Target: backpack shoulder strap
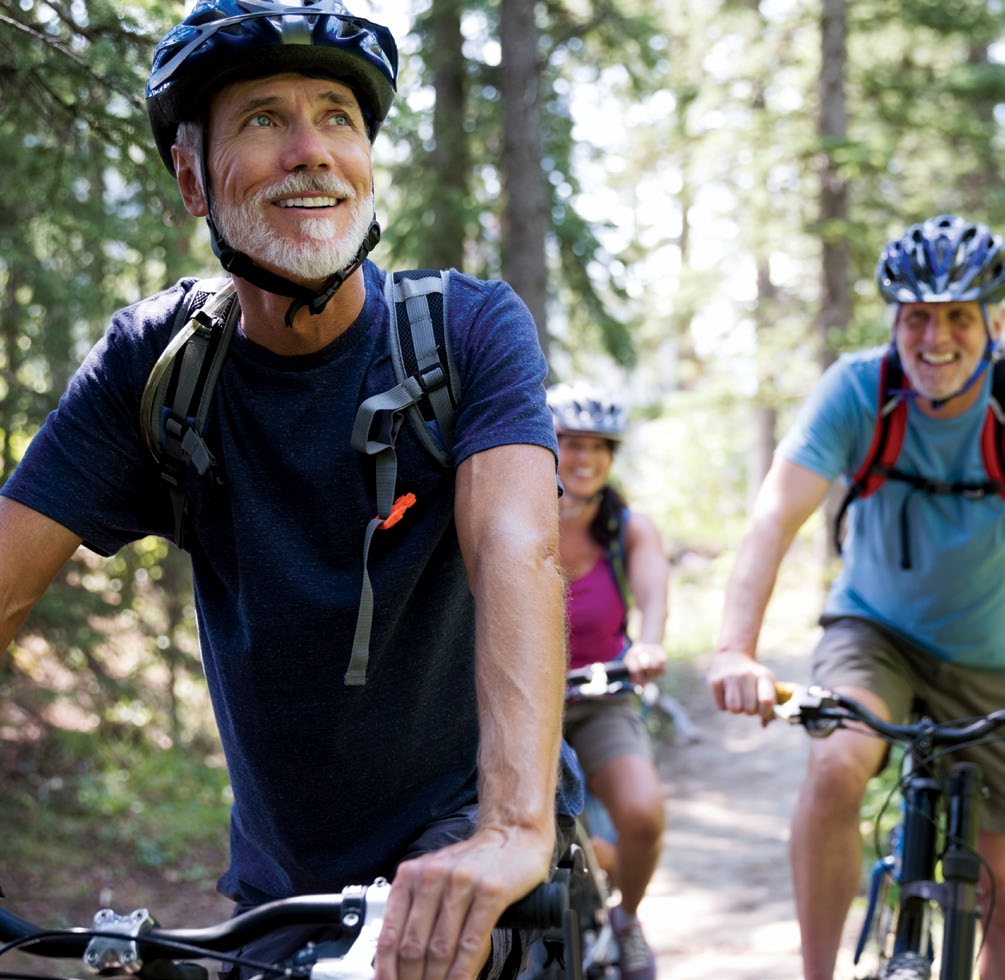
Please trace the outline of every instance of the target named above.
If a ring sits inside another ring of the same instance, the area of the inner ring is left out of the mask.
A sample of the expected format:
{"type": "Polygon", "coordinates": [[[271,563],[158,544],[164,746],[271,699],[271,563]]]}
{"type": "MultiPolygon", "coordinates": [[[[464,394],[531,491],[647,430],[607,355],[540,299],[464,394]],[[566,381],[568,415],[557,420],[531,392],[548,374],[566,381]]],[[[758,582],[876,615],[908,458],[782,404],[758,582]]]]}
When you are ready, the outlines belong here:
{"type": "Polygon", "coordinates": [[[628,582],[627,567],[627,535],[630,510],[626,505],[616,514],[612,516],[609,526],[613,534],[607,546],[607,558],[611,567],[618,589],[626,608],[630,605],[631,594],[628,582]]]}
{"type": "Polygon", "coordinates": [[[408,408],[408,415],[423,445],[442,465],[450,465],[454,436],[454,418],[460,395],[459,377],[454,361],[447,305],[450,271],[415,270],[387,276],[385,291],[391,315],[390,342],[393,366],[399,383],[412,376],[417,378],[425,397],[408,408]],[[426,422],[436,421],[437,434],[433,434],[426,422]]]}
{"type": "Polygon", "coordinates": [[[627,542],[628,524],[631,514],[629,507],[625,506],[610,516],[608,527],[611,534],[605,549],[605,556],[609,565],[624,607],[625,613],[621,628],[626,633],[628,624],[628,613],[632,602],[627,569],[627,542]]]}
{"type": "Polygon", "coordinates": [[[851,503],[875,492],[885,480],[887,472],[896,464],[904,439],[908,415],[907,403],[903,397],[904,373],[895,350],[891,345],[887,350],[881,363],[878,389],[876,422],[871,443],[864,459],[853,477],[849,488],[837,514],[834,530],[836,551],[840,554],[840,540],[844,516],[851,503]]]}
{"type": "Polygon", "coordinates": [[[883,357],[880,374],[876,424],[871,444],[864,460],[853,478],[852,486],[862,484],[857,496],[864,497],[876,491],[885,479],[887,469],[895,465],[903,444],[908,415],[907,402],[901,396],[904,385],[904,373],[895,351],[891,348],[883,357]]]}
{"type": "Polygon", "coordinates": [[[182,547],[186,545],[185,508],[185,477],[190,465],[203,476],[216,464],[202,436],[216,383],[238,318],[238,306],[232,280],[218,278],[196,282],[181,303],[175,316],[171,339],[153,366],[141,396],[140,423],[144,439],[171,494],[174,522],[175,542],[182,547]]]}
{"type": "Polygon", "coordinates": [[[1000,485],[999,495],[1005,500],[1005,358],[997,357],[992,364],[992,389],[989,398],[988,407],[981,433],[981,450],[986,472],[990,480],[1000,485]]]}
{"type": "Polygon", "coordinates": [[[451,467],[455,410],[460,398],[460,378],[453,361],[447,313],[450,272],[420,270],[386,275],[385,291],[390,313],[389,345],[397,384],[389,390],[367,397],[357,410],[351,440],[352,447],[365,454],[374,456],[377,515],[369,522],[364,539],[362,590],[352,651],[345,677],[346,686],[365,685],[373,611],[373,593],[367,565],[370,543],[376,530],[390,528],[414,500],[409,493],[396,499],[397,465],[395,442],[404,416],[408,417],[421,443],[441,466],[451,467]],[[427,424],[427,420],[436,423],[438,437],[427,424]]]}

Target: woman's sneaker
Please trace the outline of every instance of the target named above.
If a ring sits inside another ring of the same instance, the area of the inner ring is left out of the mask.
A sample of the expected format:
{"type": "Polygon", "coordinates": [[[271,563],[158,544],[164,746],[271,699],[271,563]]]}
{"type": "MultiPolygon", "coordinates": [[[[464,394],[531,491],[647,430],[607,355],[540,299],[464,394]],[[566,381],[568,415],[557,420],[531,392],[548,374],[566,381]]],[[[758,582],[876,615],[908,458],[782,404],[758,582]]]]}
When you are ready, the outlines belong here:
{"type": "Polygon", "coordinates": [[[619,961],[621,980],[655,980],[655,957],[645,938],[638,918],[625,912],[619,905],[610,911],[610,921],[619,949],[619,961]]]}

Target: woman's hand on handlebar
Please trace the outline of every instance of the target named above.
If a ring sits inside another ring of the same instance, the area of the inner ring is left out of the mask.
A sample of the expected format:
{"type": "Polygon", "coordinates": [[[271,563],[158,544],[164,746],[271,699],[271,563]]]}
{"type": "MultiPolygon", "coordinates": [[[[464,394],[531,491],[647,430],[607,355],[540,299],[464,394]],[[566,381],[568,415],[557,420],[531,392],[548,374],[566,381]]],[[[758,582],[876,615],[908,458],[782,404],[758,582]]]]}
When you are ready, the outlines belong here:
{"type": "Polygon", "coordinates": [[[480,828],[471,838],[399,864],[389,896],[375,963],[375,980],[442,980],[446,975],[476,977],[489,953],[491,932],[504,909],[544,880],[550,859],[550,847],[542,851],[540,842],[517,829],[480,828]]]}
{"type": "Polygon", "coordinates": [[[631,682],[636,685],[642,685],[664,674],[666,667],[666,654],[662,644],[652,643],[634,642],[624,654],[624,662],[629,671],[631,682]]]}
{"type": "Polygon", "coordinates": [[[718,710],[760,716],[764,725],[773,720],[776,702],[775,679],[771,671],[748,654],[729,651],[719,651],[713,656],[707,676],[707,681],[718,710]]]}

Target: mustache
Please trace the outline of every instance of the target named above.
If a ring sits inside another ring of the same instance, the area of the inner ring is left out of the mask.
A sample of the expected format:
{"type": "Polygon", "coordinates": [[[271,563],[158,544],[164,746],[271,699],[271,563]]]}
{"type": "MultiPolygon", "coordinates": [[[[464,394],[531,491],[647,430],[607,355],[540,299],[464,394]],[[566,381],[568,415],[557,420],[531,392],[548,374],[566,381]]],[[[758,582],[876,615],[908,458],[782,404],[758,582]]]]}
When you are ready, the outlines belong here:
{"type": "Polygon", "coordinates": [[[255,203],[265,203],[285,195],[296,195],[314,192],[340,198],[350,201],[356,201],[358,194],[352,185],[333,174],[298,174],[294,173],[273,184],[258,191],[254,196],[255,203]]]}

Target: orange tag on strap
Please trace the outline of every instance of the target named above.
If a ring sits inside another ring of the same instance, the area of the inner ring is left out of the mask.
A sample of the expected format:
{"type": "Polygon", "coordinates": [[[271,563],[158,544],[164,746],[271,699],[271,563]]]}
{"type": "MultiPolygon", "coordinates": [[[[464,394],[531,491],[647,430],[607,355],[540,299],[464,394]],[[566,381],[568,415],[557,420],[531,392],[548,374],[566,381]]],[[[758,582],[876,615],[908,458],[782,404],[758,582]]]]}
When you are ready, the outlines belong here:
{"type": "Polygon", "coordinates": [[[378,525],[378,529],[387,529],[393,526],[400,521],[406,510],[416,502],[415,494],[407,493],[398,497],[395,501],[387,518],[378,525]]]}

